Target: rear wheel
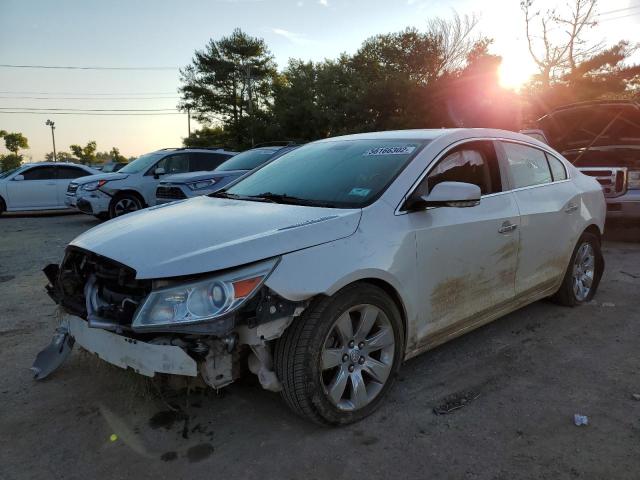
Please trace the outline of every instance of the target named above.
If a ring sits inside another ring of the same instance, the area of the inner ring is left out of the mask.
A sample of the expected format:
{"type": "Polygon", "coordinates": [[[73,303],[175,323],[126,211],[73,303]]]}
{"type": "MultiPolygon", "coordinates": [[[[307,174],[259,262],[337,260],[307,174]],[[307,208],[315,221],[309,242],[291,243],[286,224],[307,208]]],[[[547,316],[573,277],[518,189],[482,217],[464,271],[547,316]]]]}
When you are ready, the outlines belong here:
{"type": "Polygon", "coordinates": [[[552,299],[561,305],[574,306],[590,301],[594,296],[597,290],[604,268],[604,262],[601,250],[599,237],[589,232],[585,232],[580,238],[574,250],[561,287],[552,299]]]}
{"type": "Polygon", "coordinates": [[[142,201],[134,194],[125,193],[116,195],[112,200],[109,207],[109,217],[113,218],[127,214],[142,209],[143,207],[142,201]]]}
{"type": "Polygon", "coordinates": [[[0,215],[2,215],[6,210],[6,205],[3,198],[1,196],[0,199],[0,215]]]}
{"type": "Polygon", "coordinates": [[[376,410],[390,387],[399,368],[404,351],[404,336],[400,314],[393,300],[380,288],[367,284],[354,284],[329,297],[318,300],[311,305],[300,318],[296,319],[276,345],[275,354],[276,372],[283,385],[282,395],[287,404],[298,414],[321,424],[339,425],[358,421],[376,410]]]}

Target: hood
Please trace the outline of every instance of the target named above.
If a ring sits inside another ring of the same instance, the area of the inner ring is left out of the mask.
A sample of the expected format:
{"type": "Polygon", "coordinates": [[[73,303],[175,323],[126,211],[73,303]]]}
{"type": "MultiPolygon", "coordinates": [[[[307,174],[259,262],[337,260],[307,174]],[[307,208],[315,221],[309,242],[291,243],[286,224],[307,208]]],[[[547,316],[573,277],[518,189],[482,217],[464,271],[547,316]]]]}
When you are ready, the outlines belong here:
{"type": "Polygon", "coordinates": [[[247,172],[247,170],[231,170],[229,171],[203,171],[175,174],[164,177],[160,184],[183,184],[203,180],[216,178],[237,177],[247,172]]]}
{"type": "Polygon", "coordinates": [[[100,173],[93,175],[86,176],[77,178],[72,181],[73,183],[81,185],[89,183],[94,181],[105,180],[119,180],[127,178],[129,175],[115,172],[110,173],[100,173]]]}
{"type": "Polygon", "coordinates": [[[537,122],[538,126],[544,133],[552,147],[561,152],[585,148],[591,146],[634,145],[640,145],[640,104],[630,101],[595,101],[573,104],[558,108],[541,118],[537,122]]]}
{"type": "Polygon", "coordinates": [[[226,199],[202,196],[191,199],[154,207],[120,217],[93,228],[75,239],[69,244],[109,258],[135,269],[137,279],[162,278],[216,271],[241,265],[344,238],[354,233],[360,220],[361,209],[334,209],[226,199]]]}

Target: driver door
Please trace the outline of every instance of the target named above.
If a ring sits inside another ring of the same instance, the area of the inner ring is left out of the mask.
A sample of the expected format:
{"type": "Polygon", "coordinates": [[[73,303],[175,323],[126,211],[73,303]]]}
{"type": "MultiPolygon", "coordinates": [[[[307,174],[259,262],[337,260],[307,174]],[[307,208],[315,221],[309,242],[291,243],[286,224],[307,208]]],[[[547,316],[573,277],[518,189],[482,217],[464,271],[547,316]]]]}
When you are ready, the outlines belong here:
{"type": "Polygon", "coordinates": [[[409,213],[416,236],[418,274],[421,283],[421,325],[417,333],[419,343],[429,343],[435,334],[449,335],[473,326],[482,319],[482,315],[512,299],[515,293],[515,278],[519,238],[519,214],[515,200],[505,184],[493,141],[473,141],[456,145],[444,154],[417,188],[419,194],[426,194],[437,184],[444,181],[455,181],[475,184],[480,187],[482,196],[479,204],[472,207],[440,207],[409,213]]]}

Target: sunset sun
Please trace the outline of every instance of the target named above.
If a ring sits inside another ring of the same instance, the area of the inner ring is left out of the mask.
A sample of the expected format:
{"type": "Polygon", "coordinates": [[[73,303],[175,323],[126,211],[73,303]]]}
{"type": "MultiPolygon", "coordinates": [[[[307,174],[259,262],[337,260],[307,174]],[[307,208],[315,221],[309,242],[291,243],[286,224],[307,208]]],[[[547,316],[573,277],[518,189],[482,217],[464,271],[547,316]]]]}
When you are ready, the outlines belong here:
{"type": "Polygon", "coordinates": [[[515,58],[504,58],[498,69],[498,76],[500,85],[504,88],[518,91],[530,80],[532,75],[531,66],[528,62],[515,58]]]}

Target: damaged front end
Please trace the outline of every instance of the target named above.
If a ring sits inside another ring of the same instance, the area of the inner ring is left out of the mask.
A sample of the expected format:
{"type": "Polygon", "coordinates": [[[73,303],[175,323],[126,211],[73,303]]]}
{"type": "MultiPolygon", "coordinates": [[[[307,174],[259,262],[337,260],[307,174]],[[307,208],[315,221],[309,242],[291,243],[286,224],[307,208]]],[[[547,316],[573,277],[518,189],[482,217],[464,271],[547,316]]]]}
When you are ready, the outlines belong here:
{"type": "Polygon", "coordinates": [[[263,387],[277,392],[281,387],[272,367],[271,342],[279,337],[305,306],[302,302],[289,302],[268,289],[263,283],[278,263],[278,259],[271,259],[245,266],[214,273],[155,280],[137,279],[135,270],[110,259],[76,247],[70,246],[61,265],[49,265],[43,270],[49,281],[47,292],[65,313],[50,345],[38,354],[32,368],[36,379],[45,378],[63,363],[76,343],[108,362],[122,368],[130,368],[143,375],[152,377],[157,373],[199,377],[211,387],[220,388],[229,384],[240,376],[247,361],[250,370],[257,375],[263,387]]]}

